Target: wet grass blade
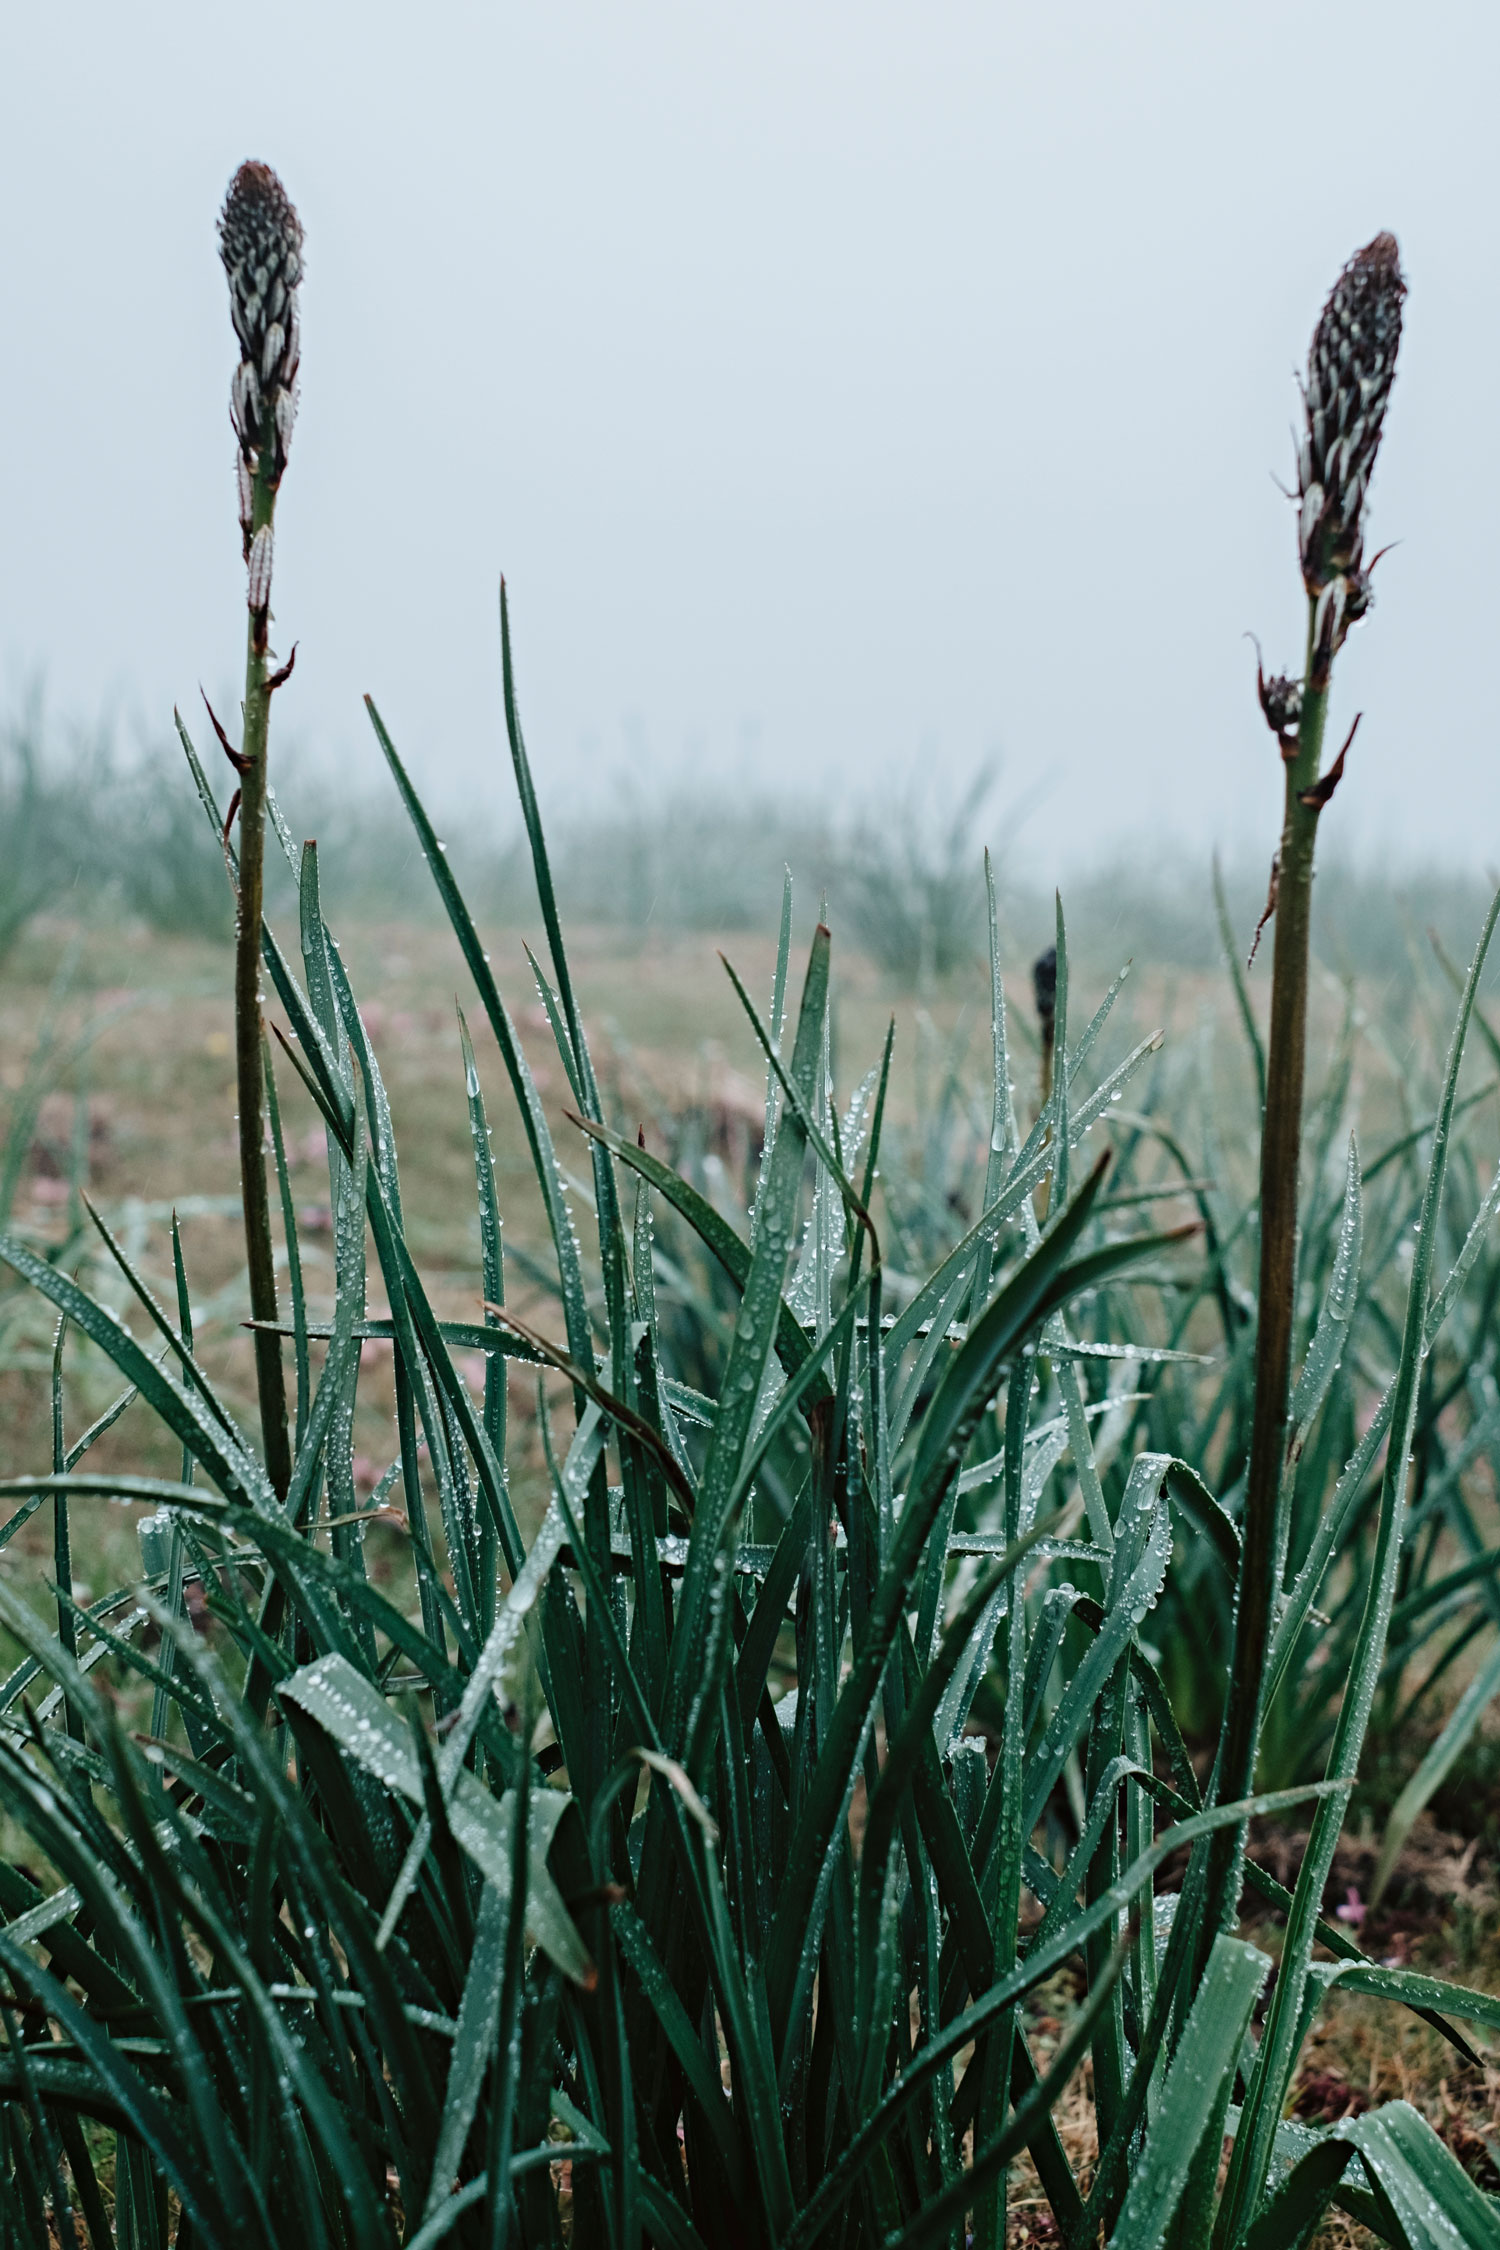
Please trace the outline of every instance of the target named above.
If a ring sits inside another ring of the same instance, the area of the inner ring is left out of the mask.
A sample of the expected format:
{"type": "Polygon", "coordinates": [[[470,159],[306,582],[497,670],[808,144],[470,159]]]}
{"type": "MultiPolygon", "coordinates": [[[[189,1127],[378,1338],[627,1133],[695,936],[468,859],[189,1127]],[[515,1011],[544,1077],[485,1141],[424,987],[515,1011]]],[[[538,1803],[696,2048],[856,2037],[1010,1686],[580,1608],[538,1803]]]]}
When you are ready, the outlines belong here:
{"type": "Polygon", "coordinates": [[[372,700],[366,699],[371,721],[421,845],[510,1076],[546,1208],[559,1266],[570,1349],[576,1359],[586,1359],[591,1348],[591,1330],[585,1303],[576,1235],[548,1126],[518,1039],[469,913],[432,826],[415,793],[372,700]]]}
{"type": "Polygon", "coordinates": [[[1130,2188],[1109,2240],[1121,2250],[1156,2250],[1178,2207],[1201,2144],[1212,2148],[1217,2163],[1217,2141],[1221,2139],[1243,2038],[1253,2007],[1272,1965],[1267,1956],[1243,1942],[1222,1936],[1216,1940],[1161,2093],[1160,2104],[1133,2169],[1130,2188]]]}
{"type": "MultiPolygon", "coordinates": [[[[798,1112],[790,1106],[783,1116],[722,1385],[721,1399],[699,1488],[699,1513],[685,1571],[674,1636],[666,1706],[670,1739],[685,1748],[693,1708],[711,1709],[719,1683],[700,1673],[711,1590],[762,1382],[775,1345],[791,1248],[806,1138],[798,1112]]],[[[830,940],[822,927],[814,938],[803,993],[788,1085],[807,1101],[821,1051],[827,1002],[830,940]]]]}

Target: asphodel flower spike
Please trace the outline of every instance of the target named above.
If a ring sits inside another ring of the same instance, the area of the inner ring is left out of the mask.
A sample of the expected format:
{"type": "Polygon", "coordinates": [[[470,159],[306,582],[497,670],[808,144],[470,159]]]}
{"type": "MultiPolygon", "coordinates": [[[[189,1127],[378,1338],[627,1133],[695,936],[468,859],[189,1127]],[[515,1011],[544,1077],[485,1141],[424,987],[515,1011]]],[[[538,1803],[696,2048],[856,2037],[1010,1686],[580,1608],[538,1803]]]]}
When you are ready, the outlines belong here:
{"type": "Polygon", "coordinates": [[[303,268],[303,229],[297,213],[275,172],[260,162],[243,163],[231,183],[219,223],[220,251],[229,284],[231,316],[242,354],[231,385],[231,418],[240,447],[240,516],[247,558],[251,544],[254,482],[258,473],[273,492],[284,473],[296,408],[296,380],[300,354],[299,291],[303,268]]]}
{"type": "Polygon", "coordinates": [[[1298,456],[1299,550],[1305,587],[1320,609],[1317,649],[1325,663],[1337,651],[1349,626],[1367,611],[1371,598],[1363,551],[1369,483],[1380,441],[1400,342],[1405,287],[1395,236],[1383,231],[1349,261],[1331,292],[1313,335],[1304,390],[1306,425],[1298,456]]]}
{"type": "MultiPolygon", "coordinates": [[[[1371,606],[1364,540],[1369,486],[1396,366],[1405,291],[1395,236],[1382,232],[1349,259],[1315,324],[1303,393],[1307,425],[1298,453],[1299,559],[1309,608],[1304,678],[1256,676],[1262,711],[1278,741],[1284,770],[1283,823],[1260,932],[1274,915],[1272,984],[1265,1070],[1259,1213],[1260,1235],[1251,1437],[1241,1511],[1241,1556],[1227,1694],[1214,1781],[1221,1803],[1249,1795],[1255,1774],[1271,1633],[1278,1613],[1287,1550],[1293,1356],[1314,858],[1319,820],[1341,779],[1354,729],[1325,773],[1322,760],[1333,663],[1351,624],[1371,606]]],[[[1206,1914],[1198,1946],[1201,1970],[1216,1930],[1232,1928],[1238,1906],[1245,1828],[1222,1830],[1206,1847],[1206,1914]]],[[[1246,2181],[1258,2199],[1265,2177],[1264,2126],[1279,2117],[1283,2090],[1236,2143],[1226,2195],[1231,2213],[1243,2209],[1246,2181]]],[[[1279,1984],[1272,2013],[1280,2023],[1285,1997],[1279,1984]]]]}
{"type": "Polygon", "coordinates": [[[264,839],[269,710],[272,695],[290,673],[291,661],[273,673],[268,666],[275,506],[294,421],[300,345],[298,294],[303,272],[303,230],[298,214],[276,174],[262,162],[242,164],[230,184],[219,222],[220,253],[229,285],[231,316],[240,354],[231,384],[231,418],[238,443],[238,510],[246,572],[248,621],[242,745],[237,754],[219,734],[239,778],[240,835],[235,990],[240,1153],[251,1305],[254,1319],[258,1393],[267,1468],[276,1491],[284,1496],[292,1475],[285,1388],[278,1336],[275,1261],[265,1163],[264,1029],[260,1003],[264,839]]]}

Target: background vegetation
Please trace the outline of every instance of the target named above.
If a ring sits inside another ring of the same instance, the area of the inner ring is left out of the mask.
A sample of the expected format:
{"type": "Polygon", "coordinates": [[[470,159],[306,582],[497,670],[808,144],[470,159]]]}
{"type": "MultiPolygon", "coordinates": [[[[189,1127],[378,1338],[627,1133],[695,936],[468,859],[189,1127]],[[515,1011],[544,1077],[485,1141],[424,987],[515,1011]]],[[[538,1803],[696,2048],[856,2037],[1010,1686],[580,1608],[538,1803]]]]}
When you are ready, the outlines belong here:
{"type": "MultiPolygon", "coordinates": [[[[549,818],[554,883],[568,921],[639,938],[685,932],[774,935],[784,869],[797,872],[799,936],[806,933],[824,896],[849,946],[880,969],[894,995],[984,961],[986,942],[978,853],[987,842],[997,865],[1002,937],[1018,966],[1051,939],[1053,892],[1034,869],[1052,861],[1057,812],[1016,803],[1003,769],[982,769],[968,781],[912,789],[894,804],[753,797],[706,781],[688,799],[670,785],[632,790],[617,781],[591,799],[563,802],[549,818]]],[[[0,957],[46,902],[69,919],[228,942],[233,918],[220,855],[182,784],[180,744],[170,735],[134,739],[120,721],[80,722],[53,715],[37,690],[0,721],[0,957]]],[[[1432,930],[1453,959],[1463,955],[1491,895],[1483,876],[1435,867],[1392,870],[1343,855],[1333,833],[1319,871],[1314,939],[1318,961],[1335,976],[1356,976],[1365,994],[1429,979],[1432,930]]],[[[294,833],[320,839],[330,906],[344,919],[440,925],[441,911],[409,825],[370,765],[337,783],[293,741],[275,783],[294,833]]],[[[1203,972],[1222,958],[1222,934],[1209,867],[1173,849],[1098,860],[1066,879],[1071,943],[1079,963],[1105,980],[1122,961],[1203,972]]],[[[465,891],[492,926],[527,927],[535,920],[536,894],[523,832],[498,777],[491,799],[443,822],[465,891]]],[[[1226,852],[1223,887],[1238,950],[1244,954],[1266,896],[1264,838],[1226,852]]],[[[292,894],[286,869],[269,867],[272,905],[284,913],[292,894]]]]}

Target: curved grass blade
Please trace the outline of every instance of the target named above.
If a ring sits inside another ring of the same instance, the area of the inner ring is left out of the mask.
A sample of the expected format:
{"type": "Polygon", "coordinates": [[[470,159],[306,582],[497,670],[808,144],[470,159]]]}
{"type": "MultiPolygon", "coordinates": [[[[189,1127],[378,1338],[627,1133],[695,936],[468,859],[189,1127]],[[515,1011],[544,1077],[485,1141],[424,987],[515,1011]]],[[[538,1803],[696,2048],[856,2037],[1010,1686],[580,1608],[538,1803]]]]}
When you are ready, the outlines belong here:
{"type": "Polygon", "coordinates": [[[172,1325],[166,1313],[90,1199],[84,1195],[82,1203],[122,1275],[179,1364],[186,1381],[201,1398],[230,1441],[247,1454],[251,1451],[248,1439],[224,1406],[193,1357],[191,1346],[172,1325]]]}
{"type": "Polygon", "coordinates": [[[1500,2250],[1500,2215],[1493,2200],[1482,2192],[1422,2115],[1402,2100],[1365,2114],[1341,2130],[1361,2156],[1387,2237],[1405,2250],[1500,2250]]]}
{"type": "Polygon", "coordinates": [[[52,2019],[59,2022],[86,2061],[98,2086],[134,2135],[151,2152],[174,2187],[204,2244],[232,2250],[233,2237],[219,2223],[220,2196],[194,2157],[178,2119],[156,2091],[124,2061],[115,2044],[51,1973],[38,1965],[0,1931],[0,1957],[17,1989],[30,1991],[52,2019]]]}

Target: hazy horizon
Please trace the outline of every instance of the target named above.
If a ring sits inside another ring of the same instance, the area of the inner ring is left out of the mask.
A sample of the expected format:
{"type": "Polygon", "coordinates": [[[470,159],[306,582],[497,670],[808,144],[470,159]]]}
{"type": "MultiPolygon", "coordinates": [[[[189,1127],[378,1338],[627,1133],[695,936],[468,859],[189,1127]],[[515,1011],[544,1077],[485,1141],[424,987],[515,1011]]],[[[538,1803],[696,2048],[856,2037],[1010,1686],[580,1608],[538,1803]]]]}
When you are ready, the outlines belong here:
{"type": "Polygon", "coordinates": [[[14,342],[2,369],[0,696],[9,708],[37,675],[64,717],[119,709],[161,734],[173,705],[235,681],[243,610],[226,398],[233,351],[213,228],[228,175],[249,154],[278,167],[308,228],[302,408],[277,527],[277,640],[300,651],[277,721],[317,770],[381,778],[358,698],[369,688],[437,804],[505,797],[495,597],[507,572],[527,739],[554,818],[634,784],[649,795],[793,787],[815,803],[919,786],[951,806],[979,767],[999,763],[994,809],[1026,803],[1026,852],[1043,878],[1164,837],[1183,855],[1268,856],[1278,823],[1280,764],[1254,704],[1252,630],[1277,668],[1301,662],[1288,437],[1311,324],[1344,258],[1382,226],[1397,231],[1410,283],[1407,333],[1371,510],[1378,606],[1341,661],[1334,726],[1366,714],[1325,838],[1339,857],[1481,867],[1500,856],[1500,792],[1486,666],[1500,441],[1489,400],[1500,337],[1496,138],[1487,115],[1500,23],[1478,7],[1330,9],[1064,6],[1030,18],[960,0],[942,10],[773,5],[739,19],[665,2],[544,12],[463,3],[419,22],[393,7],[260,10],[254,55],[240,55],[242,18],[159,0],[119,13],[89,1],[7,23],[0,140],[14,342]]]}

